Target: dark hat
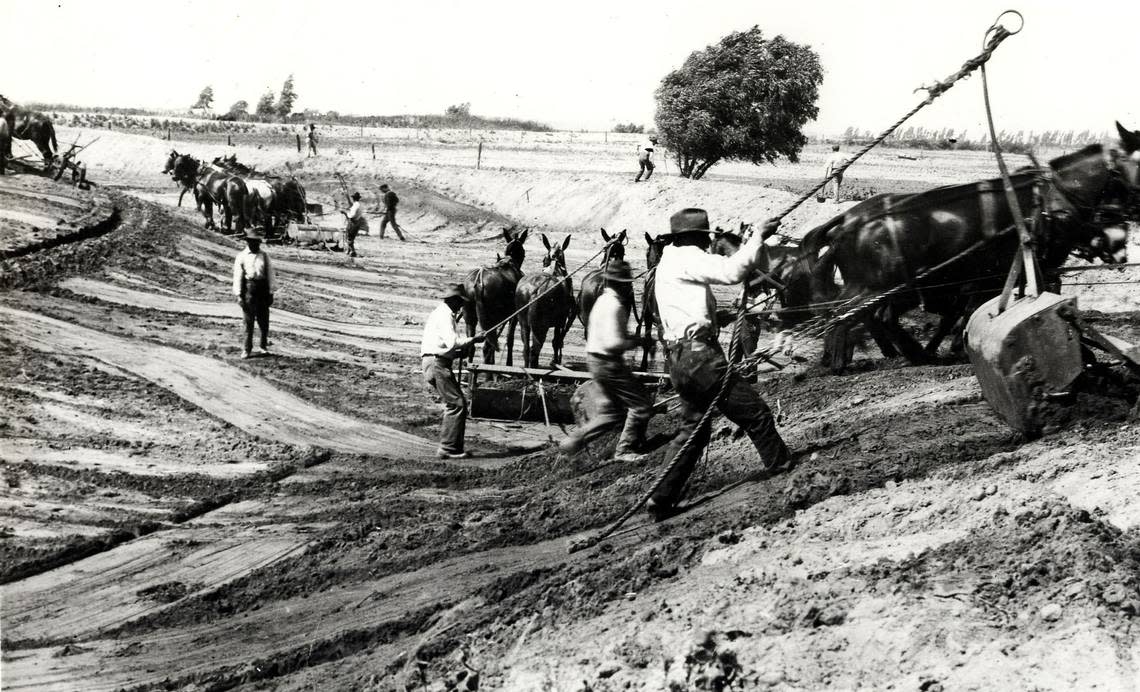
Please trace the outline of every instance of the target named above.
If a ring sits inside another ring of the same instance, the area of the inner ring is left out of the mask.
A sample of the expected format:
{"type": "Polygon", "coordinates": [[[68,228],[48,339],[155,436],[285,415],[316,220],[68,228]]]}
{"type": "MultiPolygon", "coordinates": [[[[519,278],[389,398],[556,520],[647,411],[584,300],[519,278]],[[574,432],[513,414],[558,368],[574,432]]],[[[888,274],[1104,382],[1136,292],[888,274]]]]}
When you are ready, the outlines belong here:
{"type": "Polygon", "coordinates": [[[656,143],[658,141],[658,137],[654,135],[652,135],[648,137],[649,141],[656,143]]]}
{"type": "Polygon", "coordinates": [[[388,189],[389,186],[385,183],[386,184],[381,184],[380,187],[381,190],[384,190],[388,189]]]}
{"type": "Polygon", "coordinates": [[[360,200],[362,195],[358,192],[354,192],[350,197],[354,200],[360,200]]]}
{"type": "Polygon", "coordinates": [[[611,260],[605,268],[603,275],[606,280],[613,281],[624,282],[628,283],[633,281],[631,267],[629,263],[623,260],[611,260]]]}
{"type": "Polygon", "coordinates": [[[265,236],[263,230],[259,228],[251,228],[246,231],[244,238],[246,240],[250,240],[265,241],[265,236]]]}
{"type": "Polygon", "coordinates": [[[466,296],[463,285],[456,283],[452,283],[447,285],[441,297],[444,300],[453,297],[457,297],[466,300],[466,296]]]}
{"type": "Polygon", "coordinates": [[[697,208],[686,208],[672,215],[670,219],[670,234],[675,236],[680,234],[692,232],[708,233],[710,229],[708,216],[705,210],[697,208]]]}

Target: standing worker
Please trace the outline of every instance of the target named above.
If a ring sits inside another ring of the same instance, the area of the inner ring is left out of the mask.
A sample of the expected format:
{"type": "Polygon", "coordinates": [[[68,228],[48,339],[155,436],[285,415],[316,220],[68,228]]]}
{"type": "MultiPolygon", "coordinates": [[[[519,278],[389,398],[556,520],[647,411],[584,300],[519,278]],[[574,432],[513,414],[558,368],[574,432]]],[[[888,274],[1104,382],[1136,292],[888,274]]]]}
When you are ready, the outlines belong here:
{"type": "Polygon", "coordinates": [[[380,189],[385,210],[385,214],[381,222],[379,235],[380,239],[384,239],[386,227],[390,222],[400,241],[406,240],[396,220],[396,212],[399,199],[395,192],[389,189],[388,184],[381,184],[380,189]]]}
{"type": "Polygon", "coordinates": [[[656,136],[650,136],[640,146],[638,159],[640,168],[639,172],[634,182],[639,182],[644,174],[647,182],[650,178],[655,168],[651,160],[658,140],[656,136]]]}
{"type": "Polygon", "coordinates": [[[234,262],[232,290],[242,308],[244,316],[244,342],[242,359],[251,357],[253,328],[255,320],[260,330],[260,354],[268,355],[269,308],[273,302],[273,295],[276,289],[276,277],[268,255],[261,250],[262,235],[261,229],[249,229],[245,236],[247,247],[237,254],[234,262]]]}
{"type": "Polygon", "coordinates": [[[317,146],[317,137],[314,123],[309,123],[309,130],[307,134],[308,146],[308,153],[307,157],[318,157],[317,146]]]}
{"type": "Polygon", "coordinates": [[[424,381],[438,393],[443,400],[444,407],[437,458],[442,459],[459,459],[471,456],[464,449],[465,425],[467,414],[467,403],[453,372],[452,367],[453,361],[468,345],[484,340],[482,335],[466,338],[459,337],[456,326],[465,302],[464,291],[462,285],[452,284],[444,293],[443,302],[431,312],[426,322],[421,345],[421,352],[424,381]]]}
{"type": "Polygon", "coordinates": [[[562,452],[569,455],[577,454],[591,441],[624,420],[624,424],[612,458],[619,462],[639,462],[645,459],[636,450],[644,445],[646,429],[652,413],[653,398],[635,378],[624,356],[625,351],[639,347],[642,341],[629,335],[628,322],[634,298],[630,265],[622,259],[608,262],[605,274],[606,286],[591,310],[587,332],[587,366],[603,397],[597,415],[586,425],[571,434],[560,446],[562,452]]]}
{"type": "Polygon", "coordinates": [[[706,253],[710,243],[708,215],[703,209],[687,208],[673,215],[670,220],[670,245],[665,247],[656,272],[656,294],[659,314],[668,351],[670,379],[682,402],[682,423],[670,447],[669,458],[676,463],[649,500],[647,508],[657,520],[669,516],[679,499],[687,481],[710,438],[710,421],[697,428],[707,408],[714,405],[730,420],[742,428],[756,448],[767,472],[774,473],[790,470],[794,462],[786,445],[777,430],[769,406],[750,386],[734,373],[721,400],[716,399],[728,364],[717,338],[716,301],[709,284],[729,285],[740,283],[758,263],[763,245],[762,233],[756,233],[733,255],[726,257],[706,253]],[[694,439],[681,458],[677,456],[691,435],[694,439]]]}
{"type": "Polygon", "coordinates": [[[361,202],[361,194],[357,191],[351,195],[352,204],[350,208],[347,212],[343,212],[347,218],[345,232],[346,253],[348,257],[358,257],[355,248],[355,240],[358,234],[362,231],[367,233],[368,229],[368,225],[363,210],[361,202]]]}
{"type": "MultiPolygon", "coordinates": [[[[843,166],[847,161],[846,155],[840,151],[840,145],[835,143],[832,147],[832,153],[827,162],[824,175],[825,178],[831,176],[833,171],[837,170],[843,166]]],[[[834,200],[836,204],[840,201],[840,194],[843,174],[839,173],[829,184],[832,188],[834,192],[834,200]]]]}

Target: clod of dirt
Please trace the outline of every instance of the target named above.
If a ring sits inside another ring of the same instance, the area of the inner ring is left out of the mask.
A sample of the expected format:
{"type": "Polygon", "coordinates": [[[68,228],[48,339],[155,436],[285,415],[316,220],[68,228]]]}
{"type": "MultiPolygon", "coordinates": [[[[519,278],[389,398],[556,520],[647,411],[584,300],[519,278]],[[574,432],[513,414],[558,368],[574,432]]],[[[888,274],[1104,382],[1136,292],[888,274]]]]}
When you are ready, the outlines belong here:
{"type": "Polygon", "coordinates": [[[85,653],[91,651],[91,649],[80,646],[76,644],[68,644],[53,654],[54,658],[66,657],[85,653]]]}
{"type": "Polygon", "coordinates": [[[173,581],[155,585],[138,591],[136,595],[142,598],[150,599],[162,603],[170,603],[182,599],[191,592],[190,587],[184,583],[179,581],[173,581]]]}
{"type": "Polygon", "coordinates": [[[1054,603],[1049,603],[1041,608],[1040,615],[1042,619],[1048,622],[1054,622],[1060,619],[1063,613],[1063,609],[1061,605],[1054,603]]]}
{"type": "Polygon", "coordinates": [[[1128,593],[1124,586],[1118,583],[1114,583],[1107,587],[1102,594],[1103,601],[1111,605],[1117,605],[1123,602],[1127,598],[1128,593]]]}

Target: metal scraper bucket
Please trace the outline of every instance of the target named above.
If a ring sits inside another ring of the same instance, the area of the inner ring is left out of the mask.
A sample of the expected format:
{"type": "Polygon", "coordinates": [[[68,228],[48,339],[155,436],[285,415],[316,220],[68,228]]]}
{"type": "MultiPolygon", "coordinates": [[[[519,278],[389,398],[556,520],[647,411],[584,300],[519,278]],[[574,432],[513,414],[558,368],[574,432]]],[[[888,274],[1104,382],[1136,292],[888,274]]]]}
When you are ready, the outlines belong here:
{"type": "Polygon", "coordinates": [[[314,224],[299,224],[291,221],[287,226],[285,234],[286,238],[295,243],[316,243],[339,244],[343,233],[340,229],[325,227],[314,224]]]}
{"type": "Polygon", "coordinates": [[[1060,424],[1067,416],[1067,406],[1074,382],[1083,370],[1078,331],[1062,316],[1076,314],[1076,299],[1046,292],[1033,296],[1026,296],[1009,302],[1004,312],[999,313],[1000,296],[985,303],[970,317],[966,327],[966,348],[985,399],[1010,427],[1030,437],[1038,436],[1048,427],[1060,424]]]}

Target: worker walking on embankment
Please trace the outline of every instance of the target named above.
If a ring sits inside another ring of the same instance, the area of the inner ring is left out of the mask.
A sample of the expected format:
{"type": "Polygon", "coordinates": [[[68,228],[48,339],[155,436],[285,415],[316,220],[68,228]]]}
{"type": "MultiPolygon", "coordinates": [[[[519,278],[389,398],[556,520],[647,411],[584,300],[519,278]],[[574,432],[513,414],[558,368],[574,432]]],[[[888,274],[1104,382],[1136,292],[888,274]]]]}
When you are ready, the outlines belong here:
{"type": "Polygon", "coordinates": [[[638,158],[640,170],[636,177],[634,182],[640,182],[644,174],[647,182],[652,175],[655,167],[652,161],[652,156],[658,141],[656,136],[650,136],[639,146],[639,151],[638,158]]]}
{"type": "Polygon", "coordinates": [[[237,254],[234,262],[232,290],[242,308],[244,317],[244,338],[242,358],[249,358],[251,354],[254,323],[260,328],[260,343],[259,350],[261,354],[268,355],[269,309],[273,302],[273,295],[276,290],[276,279],[274,270],[268,255],[260,249],[263,238],[261,229],[249,229],[245,236],[247,247],[237,254]]]}
{"type": "Polygon", "coordinates": [[[314,123],[310,123],[308,133],[307,131],[308,151],[307,157],[318,157],[317,144],[317,136],[314,123]]]}
{"type": "Polygon", "coordinates": [[[710,439],[710,422],[698,426],[708,408],[715,405],[728,419],[742,428],[756,448],[766,469],[773,473],[790,470],[793,461],[788,448],[776,429],[773,416],[767,404],[749,384],[733,373],[722,398],[716,399],[729,364],[717,339],[716,303],[710,284],[728,285],[740,283],[759,262],[763,244],[761,233],[756,233],[732,255],[727,257],[706,253],[710,243],[708,215],[703,209],[688,208],[671,216],[669,241],[656,270],[656,295],[664,339],[668,348],[670,379],[682,402],[682,422],[670,447],[669,458],[676,463],[648,502],[647,510],[658,519],[668,516],[679,500],[686,482],[710,439]],[[685,447],[690,436],[695,438],[685,447]]]}
{"type": "Polygon", "coordinates": [[[439,459],[461,459],[471,456],[465,450],[465,424],[468,412],[466,400],[452,370],[453,362],[469,345],[482,341],[484,337],[480,334],[469,338],[458,335],[457,324],[466,299],[462,285],[453,284],[444,292],[442,304],[435,308],[427,318],[421,344],[421,354],[424,382],[438,393],[443,400],[444,410],[441,426],[439,447],[436,454],[439,459]]]}
{"type": "Polygon", "coordinates": [[[343,212],[347,218],[345,232],[346,254],[350,257],[357,257],[355,246],[355,239],[360,232],[368,233],[368,225],[363,210],[361,202],[361,194],[355,191],[351,196],[352,204],[350,208],[347,212],[343,212]]]}
{"type": "Polygon", "coordinates": [[[380,187],[385,212],[381,222],[379,236],[384,240],[386,228],[390,222],[400,241],[406,240],[402,231],[396,220],[397,207],[399,199],[395,192],[391,190],[387,184],[382,184],[380,187]]]}
{"type": "MultiPolygon", "coordinates": [[[[827,162],[824,175],[825,179],[830,176],[847,162],[847,156],[840,150],[840,144],[832,144],[832,153],[827,162]]],[[[841,189],[843,177],[843,173],[838,173],[828,185],[829,190],[825,190],[825,200],[827,196],[833,196],[835,204],[840,201],[841,189]]]]}
{"type": "Polygon", "coordinates": [[[587,332],[587,367],[602,394],[598,414],[584,426],[570,434],[560,445],[561,451],[569,456],[580,452],[587,444],[623,421],[624,425],[617,443],[613,459],[620,462],[641,462],[645,457],[636,451],[644,445],[647,426],[653,412],[653,397],[634,377],[624,355],[626,351],[641,346],[641,340],[630,336],[628,322],[634,300],[631,267],[626,261],[616,260],[608,263],[605,274],[606,286],[595,302],[590,314],[587,332]]]}

